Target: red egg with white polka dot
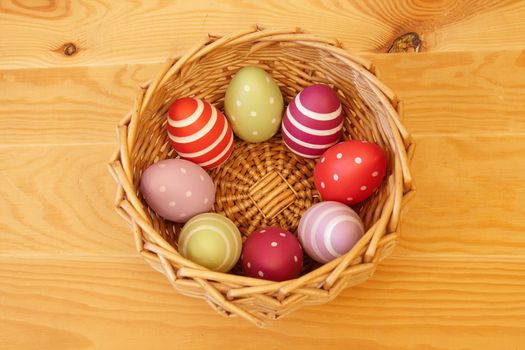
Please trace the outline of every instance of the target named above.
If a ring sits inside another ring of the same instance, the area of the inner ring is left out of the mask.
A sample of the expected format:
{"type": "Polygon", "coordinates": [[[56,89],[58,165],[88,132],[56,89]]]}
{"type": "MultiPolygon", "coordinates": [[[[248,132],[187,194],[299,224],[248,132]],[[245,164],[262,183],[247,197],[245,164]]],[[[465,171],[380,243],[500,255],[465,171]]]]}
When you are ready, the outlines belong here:
{"type": "Polygon", "coordinates": [[[349,205],[353,205],[361,202],[371,196],[381,183],[386,172],[387,160],[386,155],[382,148],[376,144],[365,141],[353,140],[342,142],[332,147],[325,152],[317,163],[314,170],[314,180],[316,187],[320,194],[322,199],[326,201],[337,201],[349,205]]]}
{"type": "Polygon", "coordinates": [[[303,260],[303,251],[297,238],[293,234],[286,230],[278,227],[270,227],[254,231],[244,242],[242,258],[242,268],[245,275],[252,277],[275,281],[282,281],[297,278],[301,272],[303,260]]]}
{"type": "Polygon", "coordinates": [[[177,100],[169,107],[167,128],[169,138],[173,147],[182,158],[189,160],[206,169],[211,169],[225,162],[233,151],[233,145],[234,139],[232,130],[227,120],[221,112],[208,102],[197,98],[186,97],[177,100]]]}

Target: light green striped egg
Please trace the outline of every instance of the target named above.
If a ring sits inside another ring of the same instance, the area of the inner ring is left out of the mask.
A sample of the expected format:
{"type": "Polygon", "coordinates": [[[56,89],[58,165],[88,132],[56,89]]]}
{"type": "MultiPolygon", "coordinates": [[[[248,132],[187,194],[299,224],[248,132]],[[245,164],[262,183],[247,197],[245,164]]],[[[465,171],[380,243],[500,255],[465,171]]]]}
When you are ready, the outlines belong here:
{"type": "Polygon", "coordinates": [[[253,66],[248,66],[239,70],[233,78],[228,86],[225,97],[225,113],[232,127],[235,134],[240,138],[249,142],[261,142],[270,139],[278,130],[281,123],[283,108],[283,98],[280,90],[277,84],[269,74],[261,68],[253,66]]]}
{"type": "Polygon", "coordinates": [[[235,266],[241,254],[242,246],[241,234],[233,222],[227,218],[218,214],[212,213],[205,213],[196,216],[189,220],[184,226],[180,234],[178,243],[179,251],[183,256],[192,261],[212,270],[220,272],[226,272],[235,266]]]}

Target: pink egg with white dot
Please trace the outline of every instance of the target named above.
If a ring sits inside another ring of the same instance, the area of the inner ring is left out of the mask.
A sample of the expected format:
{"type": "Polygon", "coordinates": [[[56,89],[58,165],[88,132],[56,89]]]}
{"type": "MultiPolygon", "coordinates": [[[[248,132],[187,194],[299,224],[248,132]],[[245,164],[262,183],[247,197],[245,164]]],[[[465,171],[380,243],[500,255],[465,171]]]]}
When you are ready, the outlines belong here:
{"type": "Polygon", "coordinates": [[[364,226],[360,218],[356,212],[349,207],[341,203],[333,201],[327,201],[318,203],[309,208],[303,215],[300,221],[298,229],[298,237],[306,253],[313,259],[321,263],[325,263],[349,252],[364,234],[364,226]]]}
{"type": "Polygon", "coordinates": [[[341,103],[336,92],[328,86],[323,84],[317,84],[308,87],[301,91],[289,104],[282,120],[282,137],[284,142],[289,149],[296,154],[306,158],[317,158],[327,149],[338,142],[342,134],[343,120],[343,113],[341,103]]]}
{"type": "Polygon", "coordinates": [[[301,274],[303,259],[303,253],[299,241],[293,234],[286,230],[278,227],[269,227],[253,232],[244,242],[242,258],[242,268],[245,275],[252,277],[275,281],[282,281],[296,278],[301,274]]]}
{"type": "Polygon", "coordinates": [[[214,202],[215,196],[215,190],[213,182],[211,178],[204,169],[192,162],[180,159],[166,159],[158,162],[152,165],[145,170],[141,178],[140,190],[145,200],[152,209],[160,216],[168,220],[176,222],[183,223],[187,221],[195,215],[210,211],[214,202]]]}

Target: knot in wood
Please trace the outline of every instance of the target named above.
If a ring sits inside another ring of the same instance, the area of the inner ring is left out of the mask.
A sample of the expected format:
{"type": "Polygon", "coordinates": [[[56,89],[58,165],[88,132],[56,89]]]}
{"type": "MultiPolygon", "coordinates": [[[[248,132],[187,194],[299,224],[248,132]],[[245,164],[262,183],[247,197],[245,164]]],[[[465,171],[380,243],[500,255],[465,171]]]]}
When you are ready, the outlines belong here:
{"type": "Polygon", "coordinates": [[[410,32],[400,36],[394,40],[392,45],[388,51],[388,53],[409,52],[419,52],[421,47],[421,40],[418,34],[414,32],[410,32]]]}
{"type": "Polygon", "coordinates": [[[72,56],[73,55],[77,52],[77,48],[75,44],[73,43],[67,43],[63,45],[63,51],[64,55],[68,56],[72,56]]]}

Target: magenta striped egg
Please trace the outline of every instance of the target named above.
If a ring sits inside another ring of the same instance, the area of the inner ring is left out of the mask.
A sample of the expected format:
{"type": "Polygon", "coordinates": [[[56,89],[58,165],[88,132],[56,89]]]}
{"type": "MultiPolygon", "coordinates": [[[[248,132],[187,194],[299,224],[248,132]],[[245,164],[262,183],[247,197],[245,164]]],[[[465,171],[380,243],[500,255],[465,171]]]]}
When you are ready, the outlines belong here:
{"type": "Polygon", "coordinates": [[[333,201],[324,201],[316,204],[309,208],[303,215],[300,221],[298,229],[298,237],[304,249],[309,256],[318,262],[325,263],[334,259],[350,251],[364,234],[364,226],[360,218],[356,212],[349,207],[341,203],[333,201]]]}
{"type": "Polygon", "coordinates": [[[317,84],[308,87],[301,91],[290,103],[287,108],[282,120],[282,138],[287,147],[293,152],[305,158],[318,158],[324,151],[338,142],[341,136],[343,123],[343,116],[341,103],[335,91],[328,86],[323,84],[317,84]]]}

